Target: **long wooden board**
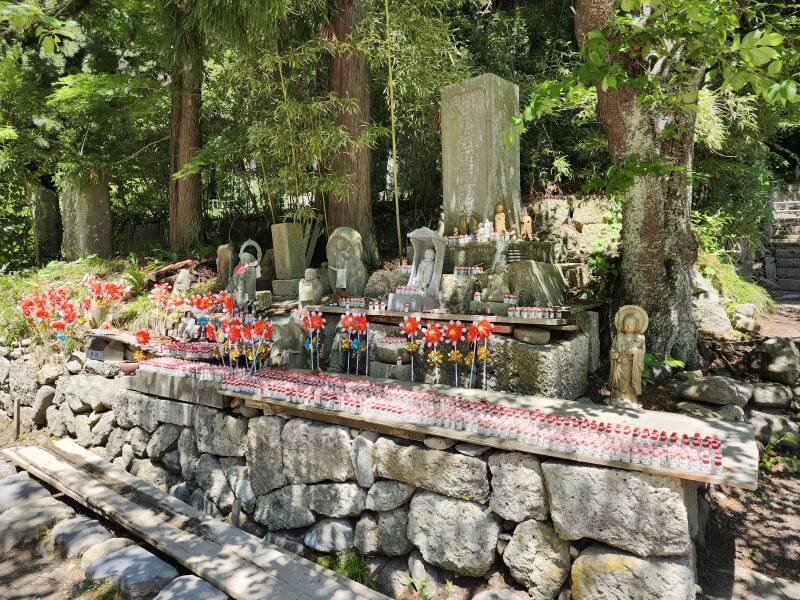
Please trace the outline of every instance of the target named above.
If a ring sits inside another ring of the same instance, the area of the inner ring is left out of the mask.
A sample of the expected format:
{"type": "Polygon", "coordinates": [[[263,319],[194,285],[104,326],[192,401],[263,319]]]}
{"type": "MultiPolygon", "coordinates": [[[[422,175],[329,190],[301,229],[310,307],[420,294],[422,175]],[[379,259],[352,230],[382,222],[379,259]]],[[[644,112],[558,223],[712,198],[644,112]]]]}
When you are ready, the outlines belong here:
{"type": "MultiPolygon", "coordinates": [[[[509,317],[496,315],[476,315],[445,313],[421,313],[421,319],[425,321],[454,321],[459,320],[466,324],[483,318],[498,325],[514,325],[539,327],[561,331],[578,331],[579,327],[566,319],[542,319],[509,317]]],[[[382,318],[397,323],[410,314],[419,314],[415,312],[410,313],[387,310],[372,311],[365,308],[353,308],[349,309],[336,306],[317,305],[307,307],[311,310],[319,311],[325,314],[343,314],[349,311],[354,311],[373,318],[382,318]]]]}
{"type": "Polygon", "coordinates": [[[245,406],[288,415],[301,417],[368,430],[413,440],[420,441],[429,436],[441,437],[505,450],[518,451],[576,461],[692,480],[755,489],[758,483],[758,452],[752,427],[746,423],[707,419],[680,414],[639,409],[621,409],[588,403],[535,396],[529,396],[428,384],[418,384],[371,378],[365,378],[375,383],[434,391],[438,393],[492,404],[517,407],[532,410],[537,409],[613,423],[626,423],[637,426],[705,435],[716,435],[721,439],[724,465],[723,471],[718,474],[678,470],[606,459],[594,455],[562,452],[512,439],[481,435],[476,433],[414,423],[383,420],[371,415],[360,415],[247,394],[224,391],[220,393],[245,400],[245,406]]]}
{"type": "Polygon", "coordinates": [[[389,600],[383,594],[340,576],[310,561],[287,553],[278,548],[221,521],[214,519],[166,493],[114,466],[67,439],[49,443],[42,447],[14,447],[0,451],[5,457],[85,506],[129,530],[237,600],[248,600],[274,598],[298,600],[389,600]]]}

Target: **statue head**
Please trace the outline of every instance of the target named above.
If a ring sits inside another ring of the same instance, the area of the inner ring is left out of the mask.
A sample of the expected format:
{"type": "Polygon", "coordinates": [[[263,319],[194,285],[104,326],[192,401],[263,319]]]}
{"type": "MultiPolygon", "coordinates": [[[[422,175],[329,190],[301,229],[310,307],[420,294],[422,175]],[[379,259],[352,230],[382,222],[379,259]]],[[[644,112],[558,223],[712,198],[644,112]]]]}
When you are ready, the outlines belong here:
{"type": "Polygon", "coordinates": [[[618,310],[615,316],[615,325],[618,332],[629,333],[636,333],[641,334],[646,331],[649,321],[647,313],[641,307],[634,305],[625,305],[618,310]]]}
{"type": "Polygon", "coordinates": [[[434,261],[435,259],[435,250],[432,248],[426,248],[423,255],[423,260],[428,261],[434,261]]]}
{"type": "Polygon", "coordinates": [[[318,274],[317,269],[311,268],[307,268],[304,272],[304,279],[308,282],[312,282],[318,278],[318,274]]]}
{"type": "Polygon", "coordinates": [[[497,203],[495,209],[495,215],[499,215],[504,213],[504,207],[502,203],[497,203]]]}

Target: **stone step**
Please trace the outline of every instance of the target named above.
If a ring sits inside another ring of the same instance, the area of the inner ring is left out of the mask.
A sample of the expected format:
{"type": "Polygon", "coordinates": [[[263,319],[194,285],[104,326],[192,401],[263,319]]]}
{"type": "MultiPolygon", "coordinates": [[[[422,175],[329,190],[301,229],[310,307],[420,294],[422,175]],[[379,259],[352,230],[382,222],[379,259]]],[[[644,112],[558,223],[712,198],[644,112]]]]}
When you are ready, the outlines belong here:
{"type": "Polygon", "coordinates": [[[777,260],[787,260],[800,259],[800,245],[788,245],[784,246],[774,246],[774,252],[777,260]]]}
{"type": "Polygon", "coordinates": [[[793,280],[800,280],[800,268],[789,268],[778,266],[777,269],[777,275],[778,279],[793,280]]]}
{"type": "Polygon", "coordinates": [[[779,222],[780,221],[773,224],[773,235],[776,235],[780,237],[785,237],[788,235],[800,235],[800,224],[796,223],[779,222]]]}
{"type": "Polygon", "coordinates": [[[800,235],[794,234],[787,234],[785,235],[775,235],[771,241],[772,246],[792,246],[800,244],[800,235]]]}
{"type": "Polygon", "coordinates": [[[775,263],[777,268],[800,269],[800,257],[793,257],[791,258],[779,256],[775,258],[775,263]]]}
{"type": "Polygon", "coordinates": [[[778,288],[782,290],[795,291],[800,291],[800,279],[783,279],[779,278],[776,283],[778,288]]]}

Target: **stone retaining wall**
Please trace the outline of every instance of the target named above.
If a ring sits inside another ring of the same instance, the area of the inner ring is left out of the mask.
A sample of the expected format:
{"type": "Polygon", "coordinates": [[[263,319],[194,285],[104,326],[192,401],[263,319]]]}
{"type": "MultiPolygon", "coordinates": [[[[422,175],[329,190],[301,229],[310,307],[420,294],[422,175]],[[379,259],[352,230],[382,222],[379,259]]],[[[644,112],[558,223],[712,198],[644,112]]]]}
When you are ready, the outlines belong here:
{"type": "MultiPolygon", "coordinates": [[[[677,479],[536,457],[432,438],[421,444],[364,431],[296,418],[285,418],[240,406],[226,411],[162,399],[126,389],[109,364],[87,361],[81,373],[71,374],[58,364],[41,367],[31,355],[25,353],[17,360],[0,359],[0,382],[3,407],[10,415],[14,396],[20,397],[26,427],[46,426],[53,435],[74,437],[79,444],[212,515],[226,519],[240,504],[244,529],[297,553],[332,553],[352,546],[367,558],[379,587],[397,598],[412,598],[414,586],[432,593],[437,585],[442,598],[469,598],[487,589],[508,589],[496,598],[552,599],[567,587],[581,600],[609,598],[651,597],[669,600],[693,598],[697,487],[677,479]]],[[[68,363],[74,372],[80,365],[76,359],[68,363]]]]}

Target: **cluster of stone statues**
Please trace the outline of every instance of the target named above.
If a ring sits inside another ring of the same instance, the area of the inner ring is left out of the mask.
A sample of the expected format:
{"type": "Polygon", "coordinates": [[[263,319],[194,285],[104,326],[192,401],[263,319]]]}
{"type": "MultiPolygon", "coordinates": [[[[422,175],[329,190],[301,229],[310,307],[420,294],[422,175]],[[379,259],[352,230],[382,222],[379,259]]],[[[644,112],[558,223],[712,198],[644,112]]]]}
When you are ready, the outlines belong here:
{"type": "MultiPolygon", "coordinates": [[[[517,233],[512,224],[507,224],[505,208],[501,202],[495,205],[494,223],[493,224],[486,218],[481,224],[473,214],[468,217],[463,214],[459,216],[458,223],[452,232],[453,236],[473,235],[480,242],[489,241],[492,233],[509,236],[513,238],[517,238],[517,233]]],[[[520,219],[519,239],[533,242],[535,238],[533,234],[533,221],[527,211],[523,209],[520,219]]],[[[443,211],[439,217],[438,236],[445,236],[445,216],[443,211]]]]}

